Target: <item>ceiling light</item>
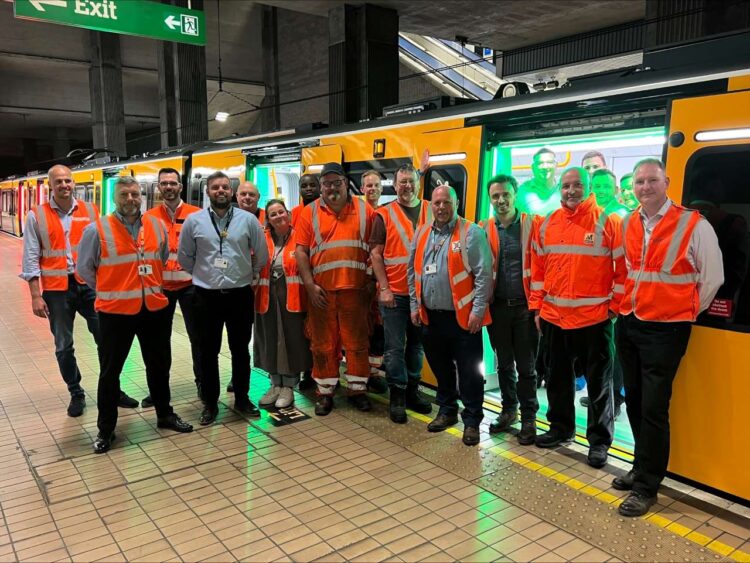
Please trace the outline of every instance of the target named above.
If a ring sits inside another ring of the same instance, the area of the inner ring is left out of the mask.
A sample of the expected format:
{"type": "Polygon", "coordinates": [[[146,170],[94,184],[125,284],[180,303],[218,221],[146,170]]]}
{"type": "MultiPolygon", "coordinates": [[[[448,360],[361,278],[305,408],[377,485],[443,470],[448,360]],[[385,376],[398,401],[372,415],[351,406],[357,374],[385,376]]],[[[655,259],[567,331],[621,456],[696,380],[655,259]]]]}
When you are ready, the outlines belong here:
{"type": "Polygon", "coordinates": [[[733,140],[746,138],[750,138],[750,128],[740,128],[736,129],[726,129],[707,131],[702,131],[695,134],[695,140],[701,142],[710,141],[733,140]]]}
{"type": "Polygon", "coordinates": [[[226,112],[218,111],[215,116],[215,120],[221,122],[225,122],[229,116],[230,115],[226,112]]]}

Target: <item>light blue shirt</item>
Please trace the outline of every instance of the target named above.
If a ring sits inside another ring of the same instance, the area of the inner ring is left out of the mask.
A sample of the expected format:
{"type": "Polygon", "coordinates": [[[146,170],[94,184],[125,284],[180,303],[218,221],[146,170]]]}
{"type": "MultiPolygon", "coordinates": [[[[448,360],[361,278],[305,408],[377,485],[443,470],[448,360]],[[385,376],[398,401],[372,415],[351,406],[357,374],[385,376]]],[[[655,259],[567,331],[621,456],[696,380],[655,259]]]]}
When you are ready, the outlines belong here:
{"type": "MultiPolygon", "coordinates": [[[[40,277],[41,273],[40,263],[41,255],[41,239],[38,222],[35,211],[31,209],[28,214],[23,234],[23,244],[22,273],[18,276],[23,280],[28,281],[40,277]]],[[[73,273],[75,269],[69,239],[72,222],[72,214],[77,208],[77,200],[73,199],[70,210],[66,212],[59,207],[53,196],[49,202],[51,207],[57,214],[61,221],[66,241],[66,250],[67,269],[69,274],[73,273]]]]}
{"type": "Polygon", "coordinates": [[[257,218],[252,214],[238,208],[231,208],[222,219],[210,207],[187,217],[181,231],[178,250],[178,261],[183,269],[192,275],[194,285],[207,289],[228,289],[248,286],[264,267],[268,261],[268,251],[264,232],[257,218]],[[227,235],[220,246],[219,232],[226,230],[227,235]],[[221,268],[217,264],[223,260],[227,260],[227,268],[221,268]],[[216,229],[211,219],[212,215],[216,225],[216,229]]]}

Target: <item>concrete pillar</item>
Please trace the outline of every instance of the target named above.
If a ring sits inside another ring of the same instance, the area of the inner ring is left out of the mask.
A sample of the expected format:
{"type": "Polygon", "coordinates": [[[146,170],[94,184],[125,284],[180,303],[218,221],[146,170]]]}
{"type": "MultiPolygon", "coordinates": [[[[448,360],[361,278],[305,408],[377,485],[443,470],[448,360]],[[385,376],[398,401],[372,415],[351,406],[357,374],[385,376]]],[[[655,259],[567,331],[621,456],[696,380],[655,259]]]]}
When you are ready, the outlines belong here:
{"type": "MultiPolygon", "coordinates": [[[[159,93],[161,145],[164,148],[201,141],[208,139],[208,109],[207,104],[205,48],[186,44],[159,41],[157,48],[159,79],[159,93]]],[[[203,9],[203,0],[192,0],[191,9],[203,9]]],[[[187,3],[183,0],[171,2],[187,8],[187,3]]]]}
{"type": "Polygon", "coordinates": [[[71,146],[69,138],[69,132],[67,128],[61,127],[56,127],[52,139],[52,152],[53,158],[61,158],[66,156],[71,149],[71,146]]]}
{"type": "Polygon", "coordinates": [[[268,109],[262,109],[260,123],[261,131],[272,131],[281,129],[279,85],[279,61],[278,38],[278,22],[277,7],[263,5],[262,23],[263,79],[265,86],[265,96],[260,106],[268,109]]]}
{"type": "Polygon", "coordinates": [[[398,13],[394,10],[368,4],[357,6],[343,4],[329,10],[329,61],[330,121],[331,125],[381,117],[383,107],[398,103],[399,70],[398,49],[398,13]]]}
{"type": "Polygon", "coordinates": [[[93,148],[107,149],[120,156],[126,156],[126,139],[119,35],[115,34],[91,31],[89,35],[90,47],[90,59],[89,82],[91,106],[93,141],[93,148]]]}

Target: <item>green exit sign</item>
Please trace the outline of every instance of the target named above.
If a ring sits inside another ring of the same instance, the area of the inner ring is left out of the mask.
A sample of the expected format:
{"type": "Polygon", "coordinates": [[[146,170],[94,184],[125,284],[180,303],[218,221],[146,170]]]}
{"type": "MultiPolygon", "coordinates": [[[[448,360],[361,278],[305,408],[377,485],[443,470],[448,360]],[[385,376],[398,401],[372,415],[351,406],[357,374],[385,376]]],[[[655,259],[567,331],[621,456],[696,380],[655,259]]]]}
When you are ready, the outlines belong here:
{"type": "Polygon", "coordinates": [[[203,11],[184,8],[147,0],[14,0],[15,17],[42,21],[114,33],[141,36],[167,41],[179,42],[202,46],[206,45],[205,16],[203,11]]]}

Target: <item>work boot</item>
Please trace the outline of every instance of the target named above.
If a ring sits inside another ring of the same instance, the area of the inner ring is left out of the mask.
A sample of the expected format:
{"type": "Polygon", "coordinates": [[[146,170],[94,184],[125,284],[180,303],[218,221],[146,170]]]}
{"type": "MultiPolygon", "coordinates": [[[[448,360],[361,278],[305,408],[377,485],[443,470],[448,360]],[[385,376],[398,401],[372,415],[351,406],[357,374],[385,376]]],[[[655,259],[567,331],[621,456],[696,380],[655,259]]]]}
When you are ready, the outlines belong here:
{"type": "Polygon", "coordinates": [[[465,445],[470,446],[474,446],[480,443],[480,433],[478,427],[465,426],[462,440],[465,445]]]}
{"type": "Polygon", "coordinates": [[[514,409],[512,410],[503,410],[496,420],[491,423],[489,429],[489,434],[495,434],[508,431],[511,428],[512,424],[516,422],[518,418],[518,411],[514,409]]]}
{"type": "Polygon", "coordinates": [[[405,390],[392,385],[390,388],[390,398],[389,413],[391,421],[398,424],[403,424],[407,422],[407,417],[405,409],[405,390]]]}
{"type": "Polygon", "coordinates": [[[458,423],[458,419],[457,415],[448,415],[439,413],[433,421],[428,424],[427,428],[429,432],[441,432],[454,425],[458,423]]]}
{"type": "Polygon", "coordinates": [[[605,466],[607,462],[608,454],[608,447],[604,445],[598,445],[596,446],[591,446],[588,453],[587,458],[587,462],[591,467],[596,468],[601,468],[605,466]]]}
{"type": "Polygon", "coordinates": [[[535,443],[537,447],[546,448],[551,448],[566,442],[569,442],[575,438],[575,434],[573,433],[567,435],[557,430],[550,429],[550,430],[540,435],[535,437],[535,443]]]}
{"type": "Polygon", "coordinates": [[[612,488],[621,491],[632,490],[634,482],[634,471],[632,468],[628,473],[622,476],[618,476],[613,479],[612,484],[612,488]]]}
{"type": "Polygon", "coordinates": [[[362,412],[367,412],[372,409],[372,405],[369,399],[365,393],[360,393],[360,394],[349,396],[348,399],[349,403],[353,405],[356,409],[362,412]]]}
{"type": "MultiPolygon", "coordinates": [[[[371,368],[371,372],[367,382],[367,388],[369,392],[380,394],[385,394],[388,390],[388,385],[385,377],[378,375],[373,375],[372,370],[376,368],[371,368]]],[[[381,371],[376,369],[375,371],[381,371]]]]}
{"type": "Polygon", "coordinates": [[[69,404],[67,408],[67,413],[69,417],[78,417],[82,415],[86,405],[85,396],[83,395],[76,395],[72,396],[69,404]]]}
{"type": "Polygon", "coordinates": [[[521,429],[517,436],[517,440],[520,445],[529,445],[534,444],[536,435],[536,426],[535,421],[531,420],[532,421],[522,421],[521,429]]]}
{"type": "Polygon", "coordinates": [[[646,514],[656,501],[656,496],[650,497],[642,493],[633,490],[628,497],[621,503],[618,509],[618,513],[623,516],[630,517],[637,517],[646,514]]]}
{"type": "Polygon", "coordinates": [[[419,382],[410,380],[407,383],[405,398],[405,406],[409,409],[421,414],[430,414],[432,411],[432,404],[429,400],[425,399],[419,391],[419,382]]]}
{"type": "Polygon", "coordinates": [[[329,414],[333,408],[334,405],[332,396],[320,396],[315,404],[315,414],[318,416],[325,416],[329,414]]]}

